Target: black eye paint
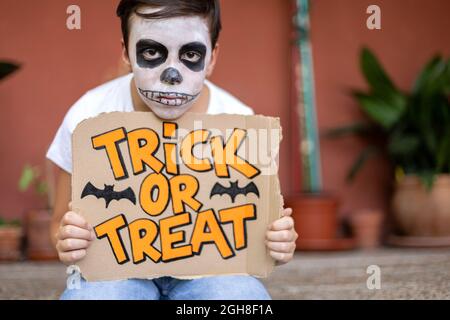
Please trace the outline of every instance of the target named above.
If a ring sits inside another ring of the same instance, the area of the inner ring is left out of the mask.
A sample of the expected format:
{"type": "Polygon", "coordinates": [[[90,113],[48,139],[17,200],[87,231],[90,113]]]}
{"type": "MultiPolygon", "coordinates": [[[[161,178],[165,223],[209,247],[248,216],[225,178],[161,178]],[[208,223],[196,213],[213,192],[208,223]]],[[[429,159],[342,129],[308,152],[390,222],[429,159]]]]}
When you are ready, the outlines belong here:
{"type": "Polygon", "coordinates": [[[180,49],[179,54],[179,58],[182,63],[187,67],[193,71],[195,72],[199,72],[204,70],[205,66],[205,60],[207,51],[207,47],[202,43],[198,42],[193,42],[185,45],[180,49]],[[189,52],[192,52],[198,54],[200,58],[195,62],[186,60],[186,59],[182,57],[189,52]]]}
{"type": "Polygon", "coordinates": [[[155,68],[159,66],[164,63],[167,59],[168,55],[168,50],[165,46],[158,42],[148,39],[144,39],[139,41],[136,45],[136,50],[137,62],[140,67],[145,68],[155,68]],[[160,57],[150,60],[145,58],[145,52],[153,52],[160,57]]]}

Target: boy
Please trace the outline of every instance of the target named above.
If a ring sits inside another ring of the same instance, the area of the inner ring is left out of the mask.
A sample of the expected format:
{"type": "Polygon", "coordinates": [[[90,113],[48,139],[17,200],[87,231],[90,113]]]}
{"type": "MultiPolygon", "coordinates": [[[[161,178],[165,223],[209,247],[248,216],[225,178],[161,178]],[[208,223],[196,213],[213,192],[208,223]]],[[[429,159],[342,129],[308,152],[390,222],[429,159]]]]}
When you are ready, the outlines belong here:
{"type": "MultiPolygon", "coordinates": [[[[121,0],[117,12],[122,21],[123,41],[123,59],[132,68],[132,73],[105,84],[85,94],[68,112],[46,156],[59,167],[56,197],[52,226],[55,244],[61,261],[67,264],[75,263],[83,258],[91,241],[95,239],[93,230],[79,213],[72,212],[69,207],[71,183],[71,135],[79,122],[104,112],[120,111],[124,112],[139,111],[152,112],[161,119],[177,119],[187,111],[212,114],[229,113],[249,115],[254,112],[229,94],[206,80],[213,70],[217,59],[219,48],[217,43],[221,27],[219,0],[121,0]]],[[[65,291],[61,298],[68,299],[271,299],[260,281],[250,276],[216,276],[193,280],[180,280],[168,277],[151,280],[135,280],[100,282],[87,282],[82,280],[81,289],[65,291]]],[[[291,209],[284,209],[282,218],[274,222],[267,232],[266,243],[272,257],[280,264],[285,263],[292,259],[297,235],[294,230],[291,209]]]]}

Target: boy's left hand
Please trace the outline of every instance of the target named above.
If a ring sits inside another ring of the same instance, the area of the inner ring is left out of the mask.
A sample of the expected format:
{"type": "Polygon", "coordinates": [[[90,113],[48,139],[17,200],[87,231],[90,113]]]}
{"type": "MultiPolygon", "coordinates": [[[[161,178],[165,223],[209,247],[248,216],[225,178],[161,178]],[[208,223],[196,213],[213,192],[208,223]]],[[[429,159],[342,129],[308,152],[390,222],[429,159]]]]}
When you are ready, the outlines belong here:
{"type": "Polygon", "coordinates": [[[284,264],[290,261],[293,257],[295,251],[296,245],[295,241],[299,237],[294,228],[294,222],[291,216],[292,214],[292,208],[287,208],[283,210],[282,215],[283,217],[275,221],[270,225],[266,234],[266,244],[269,250],[270,254],[276,261],[278,265],[284,264]]]}

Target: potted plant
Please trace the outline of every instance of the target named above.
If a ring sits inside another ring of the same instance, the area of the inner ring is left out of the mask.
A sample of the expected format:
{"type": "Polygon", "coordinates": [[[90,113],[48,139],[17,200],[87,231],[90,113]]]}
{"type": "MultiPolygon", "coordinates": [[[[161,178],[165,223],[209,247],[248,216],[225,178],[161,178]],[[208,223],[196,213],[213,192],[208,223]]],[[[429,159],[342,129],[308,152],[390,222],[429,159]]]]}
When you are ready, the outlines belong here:
{"type": "Polygon", "coordinates": [[[380,246],[381,238],[381,232],[384,215],[384,213],[382,210],[372,209],[362,209],[364,210],[359,210],[351,215],[349,220],[351,228],[353,233],[358,247],[364,249],[371,249],[376,248],[380,246]]]}
{"type": "Polygon", "coordinates": [[[22,229],[20,221],[16,220],[10,221],[0,218],[0,261],[15,261],[20,259],[21,255],[21,249],[22,229]]]}
{"type": "Polygon", "coordinates": [[[52,260],[58,258],[50,237],[51,215],[51,209],[48,193],[48,185],[43,176],[39,168],[26,165],[23,170],[19,182],[19,191],[25,192],[32,188],[42,203],[42,208],[28,210],[26,217],[26,231],[27,253],[27,257],[32,260],[52,260]]]}
{"type": "Polygon", "coordinates": [[[435,237],[450,236],[450,106],[449,98],[450,90],[450,60],[437,56],[430,60],[420,74],[410,92],[403,92],[397,88],[388,76],[373,53],[365,47],[361,54],[361,68],[370,88],[368,92],[353,92],[362,111],[367,117],[367,121],[356,123],[329,131],[328,136],[339,137],[350,134],[356,134],[368,139],[369,145],[361,153],[349,171],[348,176],[349,182],[353,179],[367,160],[376,155],[384,155],[389,159],[394,175],[394,192],[392,200],[392,209],[394,217],[396,234],[405,236],[426,237],[435,237]]]}

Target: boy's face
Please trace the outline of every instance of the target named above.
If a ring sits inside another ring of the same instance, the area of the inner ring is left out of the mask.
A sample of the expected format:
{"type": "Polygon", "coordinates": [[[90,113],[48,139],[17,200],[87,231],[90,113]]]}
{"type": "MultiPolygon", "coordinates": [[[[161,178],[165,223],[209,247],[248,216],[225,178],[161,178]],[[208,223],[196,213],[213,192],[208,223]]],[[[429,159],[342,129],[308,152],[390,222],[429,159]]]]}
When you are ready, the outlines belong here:
{"type": "MultiPolygon", "coordinates": [[[[211,59],[212,47],[208,25],[206,20],[200,17],[181,17],[157,20],[150,20],[134,15],[130,22],[129,55],[138,93],[149,108],[159,117],[163,119],[175,119],[181,116],[190,109],[202,91],[207,72],[211,59]]],[[[146,13],[150,11],[140,9],[139,12],[146,13]]]]}

